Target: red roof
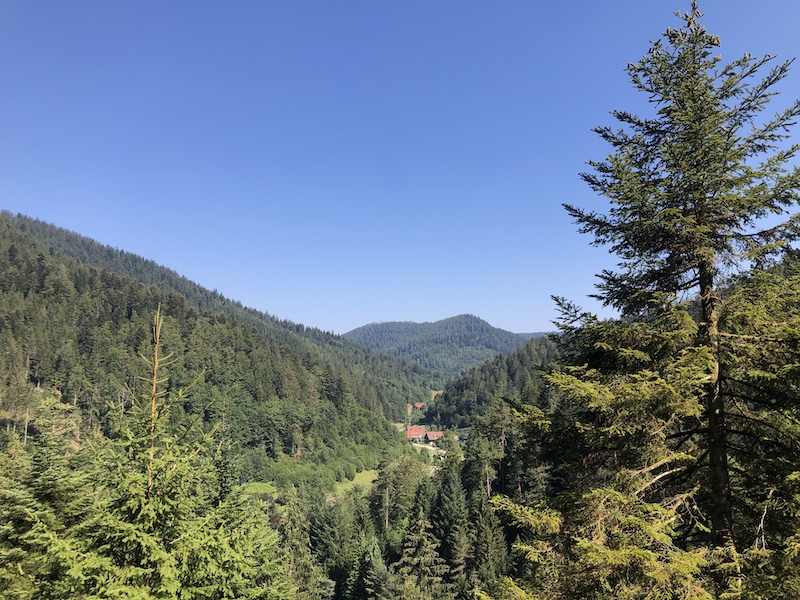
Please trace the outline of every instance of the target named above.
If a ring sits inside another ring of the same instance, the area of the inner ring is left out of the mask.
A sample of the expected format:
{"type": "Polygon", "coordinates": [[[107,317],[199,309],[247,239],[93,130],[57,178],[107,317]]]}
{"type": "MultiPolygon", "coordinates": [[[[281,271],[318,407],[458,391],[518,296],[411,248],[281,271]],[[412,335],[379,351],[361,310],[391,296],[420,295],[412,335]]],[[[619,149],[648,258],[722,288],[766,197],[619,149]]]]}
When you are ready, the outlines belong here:
{"type": "Polygon", "coordinates": [[[420,410],[424,408],[424,403],[420,402],[418,402],[414,404],[414,408],[420,410]]]}
{"type": "Polygon", "coordinates": [[[425,430],[424,426],[408,426],[406,430],[407,434],[407,439],[420,439],[425,437],[425,430]]]}
{"type": "Polygon", "coordinates": [[[439,439],[443,436],[443,432],[439,431],[435,432],[426,432],[425,437],[426,441],[435,441],[439,439]]]}

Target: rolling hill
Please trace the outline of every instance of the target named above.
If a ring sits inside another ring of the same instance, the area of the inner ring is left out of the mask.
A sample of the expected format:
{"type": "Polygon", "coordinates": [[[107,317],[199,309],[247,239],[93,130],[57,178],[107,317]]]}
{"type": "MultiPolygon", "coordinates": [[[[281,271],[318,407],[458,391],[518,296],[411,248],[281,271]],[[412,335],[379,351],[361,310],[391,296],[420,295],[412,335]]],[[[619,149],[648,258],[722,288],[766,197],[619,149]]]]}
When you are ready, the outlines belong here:
{"type": "Polygon", "coordinates": [[[502,353],[512,353],[530,339],[544,334],[517,334],[496,328],[476,316],[464,314],[434,322],[419,323],[409,322],[390,322],[369,324],[350,331],[342,336],[368,348],[411,360],[426,368],[441,372],[450,377],[456,377],[502,353]]]}

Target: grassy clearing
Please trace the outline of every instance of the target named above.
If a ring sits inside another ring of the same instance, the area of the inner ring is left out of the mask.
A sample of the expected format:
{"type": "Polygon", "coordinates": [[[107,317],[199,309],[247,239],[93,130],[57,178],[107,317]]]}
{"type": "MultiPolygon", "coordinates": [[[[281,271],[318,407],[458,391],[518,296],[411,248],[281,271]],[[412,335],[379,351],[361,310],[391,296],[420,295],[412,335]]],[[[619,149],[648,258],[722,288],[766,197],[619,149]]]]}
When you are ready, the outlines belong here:
{"type": "Polygon", "coordinates": [[[269,494],[273,496],[276,496],[278,490],[272,482],[248,482],[243,487],[243,491],[245,495],[256,495],[269,494]]]}
{"type": "Polygon", "coordinates": [[[362,471],[357,473],[352,481],[348,480],[337,484],[331,494],[332,497],[337,498],[343,495],[349,490],[356,486],[360,486],[366,490],[370,489],[378,474],[378,470],[369,470],[367,471],[362,471]]]}

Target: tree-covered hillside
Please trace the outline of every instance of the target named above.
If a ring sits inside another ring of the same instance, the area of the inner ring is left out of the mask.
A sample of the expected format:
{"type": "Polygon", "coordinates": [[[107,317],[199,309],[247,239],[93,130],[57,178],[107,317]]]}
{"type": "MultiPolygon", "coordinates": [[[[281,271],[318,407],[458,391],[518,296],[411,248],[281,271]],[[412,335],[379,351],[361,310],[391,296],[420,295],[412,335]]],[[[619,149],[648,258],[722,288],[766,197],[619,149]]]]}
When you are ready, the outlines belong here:
{"type": "Polygon", "coordinates": [[[111,415],[124,410],[144,373],[139,356],[150,346],[153,315],[160,304],[165,322],[162,345],[172,356],[166,386],[169,391],[183,388],[195,381],[193,398],[174,405],[171,418],[176,425],[197,418],[208,428],[224,422],[227,442],[235,449],[242,479],[274,480],[282,483],[301,482],[323,489],[361,469],[374,468],[385,449],[400,442],[400,437],[385,417],[398,418],[410,399],[431,394],[420,385],[420,376],[388,357],[382,357],[344,340],[332,340],[323,346],[264,319],[260,328],[253,326],[254,315],[244,320],[220,298],[221,309],[213,312],[195,307],[184,295],[164,285],[145,285],[129,277],[86,265],[43,245],[19,231],[20,218],[0,217],[0,340],[0,417],[9,428],[24,432],[42,393],[54,394],[77,411],[82,428],[108,430],[111,415]]]}
{"type": "Polygon", "coordinates": [[[447,429],[458,429],[470,427],[476,418],[484,414],[494,400],[502,400],[514,405],[522,401],[531,402],[537,399],[544,389],[543,373],[557,359],[559,344],[548,336],[531,338],[525,345],[508,354],[501,354],[477,367],[469,370],[461,377],[449,381],[441,394],[437,395],[426,410],[426,416],[432,422],[447,429]]]}
{"type": "Polygon", "coordinates": [[[421,365],[453,377],[461,374],[501,353],[513,352],[530,338],[541,334],[516,334],[499,329],[472,315],[460,315],[432,323],[396,322],[376,323],[363,326],[344,334],[345,338],[352,340],[368,348],[412,360],[421,365]]]}
{"type": "Polygon", "coordinates": [[[363,346],[315,328],[277,319],[265,313],[244,307],[238,302],[227,299],[216,291],[210,291],[169,269],[134,254],[103,245],[83,236],[38,220],[3,212],[1,216],[8,226],[41,246],[41,251],[48,255],[62,255],[74,258],[82,264],[127,277],[161,290],[179,294],[194,308],[209,314],[221,315],[246,325],[270,343],[285,345],[299,355],[307,354],[335,371],[346,375],[355,394],[372,410],[378,410],[389,420],[401,420],[408,402],[427,401],[431,389],[441,389],[442,376],[420,366],[367,350],[363,346]]]}

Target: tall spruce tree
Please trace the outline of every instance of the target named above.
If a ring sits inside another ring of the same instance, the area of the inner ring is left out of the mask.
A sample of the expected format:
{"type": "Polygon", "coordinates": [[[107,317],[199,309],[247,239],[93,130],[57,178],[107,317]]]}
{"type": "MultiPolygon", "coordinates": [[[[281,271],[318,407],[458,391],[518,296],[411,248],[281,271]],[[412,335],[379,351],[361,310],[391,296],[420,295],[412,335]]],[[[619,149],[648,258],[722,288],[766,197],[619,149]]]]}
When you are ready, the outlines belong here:
{"type": "Polygon", "coordinates": [[[403,553],[397,564],[397,572],[402,579],[402,598],[418,600],[434,600],[454,597],[449,587],[446,583],[448,568],[446,562],[441,558],[437,549],[437,539],[432,535],[430,523],[421,510],[406,535],[403,546],[403,553]]]}
{"type": "Polygon", "coordinates": [[[444,463],[437,474],[439,481],[438,495],[432,511],[431,522],[434,535],[440,541],[439,554],[448,564],[448,579],[456,596],[466,592],[468,585],[467,562],[470,556],[470,544],[471,530],[466,495],[461,483],[461,454],[458,450],[458,442],[449,439],[444,445],[448,450],[444,463]]]}
{"type": "Polygon", "coordinates": [[[334,582],[326,578],[321,566],[311,552],[311,543],[309,533],[309,523],[306,515],[302,509],[296,488],[292,485],[286,490],[284,506],[279,529],[282,537],[282,544],[287,555],[286,568],[286,573],[296,586],[295,595],[296,600],[323,600],[333,596],[334,582]]]}
{"type": "Polygon", "coordinates": [[[715,54],[721,42],[702,27],[697,3],[693,1],[680,29],[669,29],[640,62],[627,66],[634,87],[646,94],[654,110],[649,118],[615,110],[621,128],[599,127],[596,132],[613,147],[607,160],[590,162],[593,172],[581,175],[591,188],[608,198],[611,207],[599,213],[566,206],[582,230],[619,257],[618,269],[601,272],[597,298],[620,311],[620,319],[602,321],[559,299],[563,314],[561,347],[564,365],[546,376],[555,411],[551,415],[551,454],[557,474],[556,495],[540,505],[523,507],[499,496],[493,500],[521,532],[515,548],[527,558],[509,586],[546,598],[749,598],[796,597],[799,588],[796,566],[797,488],[800,439],[797,414],[800,407],[797,282],[771,262],[797,235],[797,217],[790,212],[800,199],[800,169],[791,166],[799,148],[786,138],[800,111],[800,101],[767,120],[761,116],[791,64],[747,55],[725,66],[715,54]],[[558,448],[563,439],[573,440],[569,449],[558,448]]]}
{"type": "Polygon", "coordinates": [[[161,355],[161,333],[164,321],[159,309],[154,318],[152,356],[146,359],[151,372],[146,391],[133,400],[129,414],[122,415],[115,439],[100,441],[94,469],[102,488],[97,492],[93,516],[74,528],[74,535],[81,540],[86,558],[67,573],[76,597],[180,598],[185,600],[234,598],[273,599],[287,597],[290,591],[279,550],[278,534],[269,526],[269,516],[259,501],[245,497],[236,489],[221,498],[213,458],[204,449],[213,442],[210,432],[195,431],[191,424],[176,433],[167,426],[174,404],[185,399],[183,390],[171,393],[164,390],[170,357],[161,355]]]}
{"type": "Polygon", "coordinates": [[[349,574],[346,597],[350,600],[370,600],[379,597],[388,575],[388,571],[382,556],[377,538],[373,537],[365,544],[355,569],[349,574]]]}
{"type": "Polygon", "coordinates": [[[708,348],[712,357],[704,390],[703,443],[707,468],[708,513],[711,545],[720,547],[736,540],[732,505],[729,408],[733,400],[726,391],[719,313],[724,295],[720,284],[727,270],[757,263],[798,234],[795,215],[776,225],[765,217],[785,215],[800,200],[800,168],[790,166],[800,146],[786,143],[788,131],[800,113],[800,102],[795,102],[771,119],[761,119],[763,111],[776,94],[775,87],[788,73],[791,60],[773,65],[774,57],[745,56],[724,66],[716,53],[721,41],[700,25],[701,12],[693,1],[689,12],[679,15],[685,24],[679,29],[669,28],[640,61],[627,67],[634,87],[646,94],[656,113],[649,118],[618,110],[613,113],[623,128],[598,127],[595,131],[614,148],[607,160],[590,162],[594,172],[581,175],[591,188],[609,198],[611,205],[606,213],[588,212],[573,206],[565,207],[580,225],[581,232],[594,234],[596,245],[608,245],[620,259],[618,271],[603,271],[597,297],[629,318],[640,318],[684,293],[698,298],[699,318],[694,346],[708,348]],[[763,78],[755,78],[766,68],[763,78]]]}
{"type": "Polygon", "coordinates": [[[506,573],[507,543],[498,519],[488,500],[482,490],[478,489],[473,492],[470,500],[469,515],[472,526],[471,554],[467,569],[472,575],[474,586],[493,593],[501,577],[506,573]]]}

